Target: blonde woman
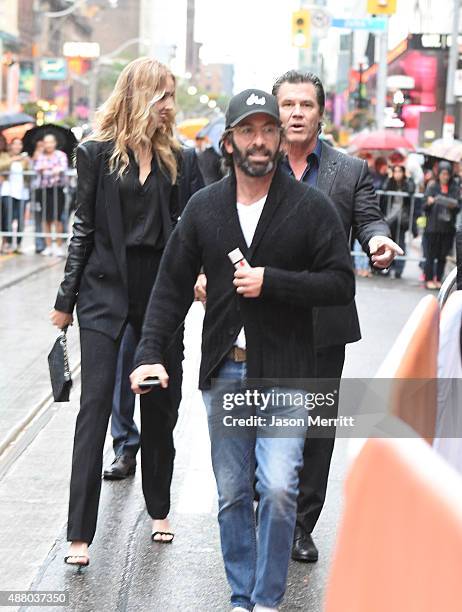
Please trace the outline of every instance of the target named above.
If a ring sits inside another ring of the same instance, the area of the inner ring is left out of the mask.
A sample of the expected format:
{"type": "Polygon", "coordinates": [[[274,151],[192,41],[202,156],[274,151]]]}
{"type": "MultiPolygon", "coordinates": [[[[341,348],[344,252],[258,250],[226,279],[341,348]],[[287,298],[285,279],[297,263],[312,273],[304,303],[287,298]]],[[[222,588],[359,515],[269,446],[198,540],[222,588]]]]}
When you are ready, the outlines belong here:
{"type": "MultiPolygon", "coordinates": [[[[80,327],[81,353],[81,405],[76,424],[69,500],[68,539],[71,543],[66,563],[79,566],[89,565],[88,547],[94,538],[100,493],[103,447],[111,409],[118,351],[126,324],[130,323],[139,337],[145,311],[163,250],[178,216],[177,178],[181,149],[173,134],[175,80],[168,68],[153,59],[141,58],[132,62],[123,70],[110,97],[98,112],[95,132],[77,149],[77,209],[65,272],[50,319],[60,329],[72,324],[75,304],[80,327]]],[[[172,375],[169,390],[155,389],[141,398],[141,454],[143,491],[148,512],[152,519],[152,540],[170,544],[173,538],[168,519],[174,452],[172,432],[176,422],[181,389],[182,332],[173,339],[167,357],[172,375]]]]}

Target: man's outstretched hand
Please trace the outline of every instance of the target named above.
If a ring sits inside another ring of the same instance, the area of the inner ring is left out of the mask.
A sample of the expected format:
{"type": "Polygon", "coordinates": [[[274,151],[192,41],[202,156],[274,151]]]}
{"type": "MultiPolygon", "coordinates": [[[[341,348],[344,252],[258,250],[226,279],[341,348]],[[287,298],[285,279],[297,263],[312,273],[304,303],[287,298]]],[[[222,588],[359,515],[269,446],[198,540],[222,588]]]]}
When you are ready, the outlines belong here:
{"type": "Polygon", "coordinates": [[[371,238],[368,244],[372,262],[375,267],[381,269],[385,269],[389,267],[397,255],[405,255],[401,247],[388,237],[379,235],[371,238]]]}

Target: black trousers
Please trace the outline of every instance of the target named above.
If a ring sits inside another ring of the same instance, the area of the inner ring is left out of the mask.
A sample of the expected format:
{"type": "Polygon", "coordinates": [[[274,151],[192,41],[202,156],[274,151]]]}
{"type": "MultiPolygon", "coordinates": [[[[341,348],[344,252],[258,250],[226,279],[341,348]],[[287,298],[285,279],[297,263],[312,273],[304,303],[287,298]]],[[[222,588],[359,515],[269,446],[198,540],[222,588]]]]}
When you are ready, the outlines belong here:
{"type": "Polygon", "coordinates": [[[454,233],[439,233],[427,232],[427,252],[425,266],[425,279],[427,282],[433,280],[434,267],[434,261],[437,260],[436,269],[436,277],[438,281],[442,281],[447,257],[452,248],[454,237],[454,233]]]}
{"type": "MultiPolygon", "coordinates": [[[[71,478],[67,537],[69,541],[81,541],[91,543],[95,534],[100,493],[104,442],[111,413],[117,361],[121,338],[115,340],[95,330],[81,329],[81,404],[76,423],[71,478]]],[[[173,430],[176,424],[181,394],[183,348],[183,329],[174,336],[166,356],[166,366],[170,376],[168,389],[153,389],[150,393],[140,396],[141,418],[141,452],[142,486],[148,513],[154,519],[166,518],[170,508],[170,490],[175,452],[173,441],[173,430]]],[[[139,341],[144,312],[155,277],[161,253],[150,249],[129,249],[127,253],[129,288],[129,312],[128,321],[132,326],[139,341]]]]}
{"type": "MultiPolygon", "coordinates": [[[[312,533],[322,510],[325,499],[331,459],[335,441],[335,429],[332,429],[328,437],[309,437],[309,431],[304,448],[304,465],[299,476],[299,495],[297,505],[297,526],[301,527],[306,533],[312,533]]],[[[345,345],[321,348],[316,351],[316,369],[317,377],[335,379],[338,391],[344,363],[345,355],[345,345]]],[[[338,402],[333,410],[327,416],[331,418],[336,417],[338,413],[338,402]]]]}

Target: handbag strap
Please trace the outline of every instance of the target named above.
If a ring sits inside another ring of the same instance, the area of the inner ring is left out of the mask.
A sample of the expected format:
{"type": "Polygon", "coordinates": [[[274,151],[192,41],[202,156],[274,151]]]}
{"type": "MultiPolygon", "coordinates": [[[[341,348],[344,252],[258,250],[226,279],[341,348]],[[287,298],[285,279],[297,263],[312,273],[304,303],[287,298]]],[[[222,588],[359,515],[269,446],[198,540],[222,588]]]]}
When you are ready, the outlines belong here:
{"type": "Polygon", "coordinates": [[[67,327],[62,329],[58,337],[63,350],[64,370],[64,377],[65,381],[71,381],[71,374],[69,364],[67,345],[67,337],[66,335],[67,327]]]}

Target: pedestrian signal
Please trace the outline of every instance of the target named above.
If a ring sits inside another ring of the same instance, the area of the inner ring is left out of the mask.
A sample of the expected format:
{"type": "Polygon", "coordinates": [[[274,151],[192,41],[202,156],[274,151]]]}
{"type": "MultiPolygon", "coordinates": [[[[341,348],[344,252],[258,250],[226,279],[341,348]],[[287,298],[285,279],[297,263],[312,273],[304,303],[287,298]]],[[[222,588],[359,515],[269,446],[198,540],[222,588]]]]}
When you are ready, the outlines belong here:
{"type": "Polygon", "coordinates": [[[396,11],[396,0],[367,0],[367,13],[374,15],[393,15],[396,11]]]}
{"type": "Polygon", "coordinates": [[[300,48],[308,48],[310,45],[310,15],[309,11],[305,9],[301,9],[292,13],[292,46],[300,48]]]}

